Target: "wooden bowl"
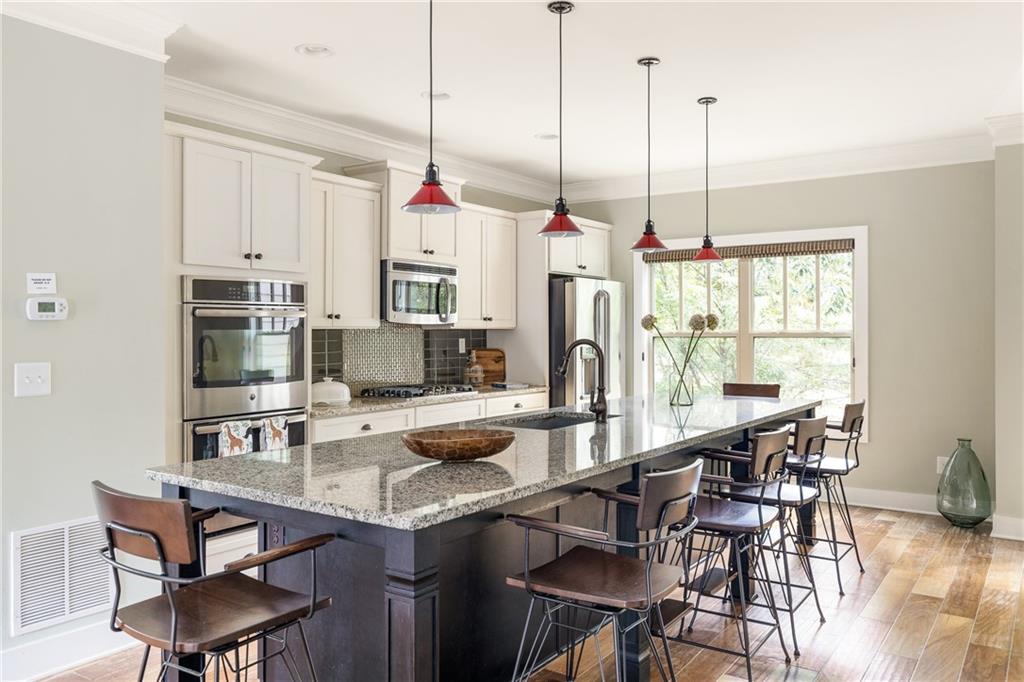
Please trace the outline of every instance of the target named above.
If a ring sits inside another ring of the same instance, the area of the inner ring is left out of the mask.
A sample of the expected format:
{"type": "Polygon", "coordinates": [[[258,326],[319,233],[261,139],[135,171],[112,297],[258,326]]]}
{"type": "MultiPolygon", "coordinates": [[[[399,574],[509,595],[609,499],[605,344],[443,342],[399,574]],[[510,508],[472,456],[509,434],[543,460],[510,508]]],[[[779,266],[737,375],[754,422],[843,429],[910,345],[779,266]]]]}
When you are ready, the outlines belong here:
{"type": "Polygon", "coordinates": [[[443,429],[441,430],[427,430],[404,434],[402,439],[407,448],[418,455],[436,460],[452,462],[470,461],[495,455],[506,449],[515,440],[515,435],[512,431],[497,429],[443,429]]]}

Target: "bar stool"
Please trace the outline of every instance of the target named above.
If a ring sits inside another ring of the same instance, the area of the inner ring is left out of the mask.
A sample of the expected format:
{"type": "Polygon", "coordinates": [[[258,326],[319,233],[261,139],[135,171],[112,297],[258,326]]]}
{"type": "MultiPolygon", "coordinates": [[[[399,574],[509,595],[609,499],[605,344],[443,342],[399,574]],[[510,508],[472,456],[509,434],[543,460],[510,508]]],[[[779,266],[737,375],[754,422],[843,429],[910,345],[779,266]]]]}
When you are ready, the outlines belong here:
{"type": "MultiPolygon", "coordinates": [[[[828,515],[828,526],[824,529],[825,537],[810,537],[809,540],[827,542],[832,555],[807,555],[811,558],[829,560],[834,562],[840,596],[844,594],[839,563],[850,551],[854,551],[860,572],[864,572],[843,482],[844,477],[859,466],[859,443],[862,433],[865,400],[845,405],[842,421],[837,423],[827,422],[827,430],[838,432],[838,436],[826,435],[826,442],[843,443],[843,456],[825,456],[815,465],[810,477],[817,485],[820,495],[815,501],[818,518],[823,518],[820,492],[824,492],[828,515]],[[851,541],[839,540],[836,528],[835,509],[851,541]]],[[[793,472],[799,472],[806,466],[795,452],[787,460],[786,467],[793,472]]]]}
{"type": "Polygon", "coordinates": [[[679,545],[676,556],[688,572],[704,569],[703,573],[684,584],[684,602],[690,602],[695,591],[687,633],[691,633],[698,612],[738,620],[741,651],[683,637],[684,618],[680,623],[678,633],[668,638],[689,645],[744,657],[748,679],[752,679],[751,659],[772,635],[777,635],[788,665],[791,660],[782,635],[777,606],[772,589],[761,589],[770,620],[754,618],[747,614],[748,606],[762,606],[750,603],[751,588],[768,584],[769,575],[764,550],[770,546],[770,530],[780,517],[779,507],[771,505],[767,492],[783,482],[785,475],[783,465],[788,451],[789,429],[782,428],[754,435],[750,453],[734,450],[706,449],[700,452],[702,457],[732,464],[742,464],[747,468],[749,480],[739,481],[730,476],[702,475],[702,482],[709,484],[705,495],[698,495],[694,510],[699,522],[694,532],[679,545]],[[713,596],[719,589],[723,589],[723,602],[730,598],[739,604],[728,612],[704,608],[700,605],[704,596],[713,596]],[[756,641],[752,641],[749,630],[750,622],[769,627],[756,641]],[[728,497],[744,490],[753,501],[739,501],[728,497]],[[700,539],[700,546],[695,548],[694,541],[700,539]],[[752,580],[748,586],[748,573],[752,580]]]}
{"type": "Polygon", "coordinates": [[[698,460],[683,468],[646,474],[640,480],[639,497],[621,496],[624,500],[637,505],[637,530],[642,533],[653,533],[653,538],[638,542],[612,540],[606,530],[592,530],[537,518],[511,515],[505,518],[524,529],[524,572],[507,578],[506,584],[527,591],[531,599],[513,674],[513,682],[525,682],[533,673],[549,633],[556,628],[571,633],[567,661],[567,678],[574,678],[577,671],[571,661],[580,660],[587,638],[593,638],[602,680],[604,676],[598,634],[605,625],[612,625],[616,679],[624,679],[625,634],[638,627],[650,643],[652,655],[663,680],[676,680],[659,603],[679,586],[680,571],[677,567],[660,562],[669,546],[684,539],[697,523],[692,511],[704,461],[698,460]],[[530,568],[530,538],[532,530],[597,545],[599,549],[585,545],[577,545],[561,556],[536,568],[530,568]],[[538,603],[544,610],[529,650],[525,650],[533,612],[538,603]],[[662,661],[657,649],[649,620],[653,616],[657,620],[666,661],[662,661]],[[646,553],[645,559],[603,551],[608,547],[646,553]],[[580,635],[580,655],[575,655],[576,637],[580,635]],[[582,625],[576,625],[580,613],[586,618],[582,625]],[[627,614],[635,616],[635,620],[624,622],[627,614]],[[561,612],[573,620],[555,617],[561,612]]]}
{"type": "Polygon", "coordinates": [[[167,573],[171,564],[188,565],[199,559],[194,527],[220,510],[193,510],[187,501],[136,496],[113,489],[97,481],[92,481],[94,499],[107,542],[100,555],[112,568],[115,592],[110,622],[112,631],[122,631],[146,645],[137,678],[142,681],[150,651],[154,646],[161,651],[160,680],[171,669],[202,678],[213,664],[214,679],[219,681],[222,668],[238,681],[241,671],[280,656],[292,680],[317,679],[302,623],[331,604],[331,598],[316,594],[316,549],[333,540],[333,535],[318,535],[263,552],[227,564],[222,572],[190,578],[173,577],[167,573]],[[310,558],[310,595],[268,585],[241,572],[308,551],[310,558]],[[123,607],[119,605],[121,593],[120,572],[161,582],[161,595],[123,607]],[[239,665],[238,651],[261,639],[269,640],[281,646],[250,663],[239,665]],[[288,641],[288,632],[296,627],[310,676],[302,679],[288,641]],[[114,552],[157,561],[159,573],[122,563],[114,552]],[[180,663],[181,656],[200,654],[210,657],[199,671],[180,663]]]}
{"type": "Polygon", "coordinates": [[[751,397],[772,398],[776,399],[780,397],[781,388],[780,384],[739,383],[727,382],[723,384],[723,396],[728,397],[751,397]]]}
{"type": "MultiPolygon", "coordinates": [[[[806,506],[814,504],[819,496],[815,475],[824,455],[826,417],[794,420],[793,429],[793,450],[789,457],[798,457],[801,463],[799,469],[784,474],[784,479],[763,488],[764,503],[777,508],[780,513],[777,520],[779,537],[770,541],[766,549],[771,550],[777,579],[769,579],[763,583],[767,591],[778,585],[783,595],[783,604],[776,604],[777,610],[788,612],[795,657],[800,655],[795,620],[796,612],[812,595],[822,624],[825,620],[818,596],[812,568],[807,551],[807,539],[799,519],[794,522],[794,513],[806,506]],[[809,584],[805,585],[794,582],[790,573],[789,556],[796,556],[809,584]],[[798,599],[794,597],[794,589],[804,591],[798,599]],[[796,483],[784,481],[796,477],[796,483]],[[805,486],[807,476],[810,476],[810,484],[805,486]],[[787,543],[792,544],[792,550],[788,549],[787,543]]],[[[740,487],[739,490],[722,493],[730,499],[747,502],[757,503],[762,492],[740,487]]]]}

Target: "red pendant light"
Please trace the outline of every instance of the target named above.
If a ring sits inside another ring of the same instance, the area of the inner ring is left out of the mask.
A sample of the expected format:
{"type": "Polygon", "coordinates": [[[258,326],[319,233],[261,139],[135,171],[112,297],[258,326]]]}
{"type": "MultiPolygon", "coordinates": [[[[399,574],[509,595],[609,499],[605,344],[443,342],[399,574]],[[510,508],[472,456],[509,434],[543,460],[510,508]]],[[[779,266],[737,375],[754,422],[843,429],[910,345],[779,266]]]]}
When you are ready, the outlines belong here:
{"type": "Polygon", "coordinates": [[[558,28],[559,38],[558,42],[559,84],[559,121],[558,128],[559,150],[559,194],[554,207],[554,215],[537,235],[549,238],[562,238],[582,236],[583,232],[571,219],[562,192],[563,183],[562,172],[562,157],[563,153],[562,130],[562,16],[574,10],[574,3],[563,0],[559,0],[546,5],[549,11],[558,15],[558,28]]]}
{"type": "Polygon", "coordinates": [[[702,247],[694,257],[693,261],[719,261],[723,259],[715,248],[709,233],[709,139],[708,112],[710,105],[716,103],[717,99],[711,96],[699,98],[698,103],[705,106],[705,136],[706,140],[705,149],[705,230],[702,247]]]}
{"type": "Polygon", "coordinates": [[[660,63],[660,59],[656,57],[644,57],[638,60],[639,65],[646,67],[647,71],[647,218],[642,236],[631,248],[631,251],[641,253],[667,250],[667,248],[657,236],[654,229],[654,223],[651,218],[651,81],[651,67],[660,63]]]}
{"type": "Polygon", "coordinates": [[[421,187],[406,204],[402,206],[403,211],[419,214],[438,214],[459,212],[460,208],[447,194],[443,189],[440,181],[438,168],[433,161],[433,114],[434,100],[433,77],[433,0],[428,0],[428,17],[429,85],[428,95],[429,105],[429,161],[426,168],[425,177],[421,187]]]}

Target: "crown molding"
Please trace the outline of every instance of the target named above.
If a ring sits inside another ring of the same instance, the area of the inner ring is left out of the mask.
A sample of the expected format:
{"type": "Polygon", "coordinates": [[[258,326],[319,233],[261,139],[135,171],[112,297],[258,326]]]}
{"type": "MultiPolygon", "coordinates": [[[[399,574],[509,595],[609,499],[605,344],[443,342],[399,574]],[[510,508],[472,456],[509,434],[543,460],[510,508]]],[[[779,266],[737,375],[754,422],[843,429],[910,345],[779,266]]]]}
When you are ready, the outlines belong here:
{"type": "MultiPolygon", "coordinates": [[[[165,110],[169,113],[214,123],[368,161],[391,159],[421,168],[428,154],[428,149],[320,118],[233,94],[172,76],[165,76],[164,87],[165,110]]],[[[447,175],[466,177],[470,186],[537,201],[548,201],[557,193],[553,185],[525,176],[450,155],[435,154],[435,159],[447,175]]]]}
{"type": "Polygon", "coordinates": [[[1024,144],[1024,113],[1013,114],[990,117],[986,119],[993,146],[1000,146],[1024,144]]]}
{"type": "Polygon", "coordinates": [[[131,3],[115,2],[39,2],[7,1],[0,4],[0,13],[18,19],[139,56],[165,63],[170,57],[164,53],[164,41],[183,25],[165,18],[131,3]]]}
{"type": "MultiPolygon", "coordinates": [[[[760,185],[929,167],[990,160],[994,157],[990,136],[982,135],[942,139],[873,148],[835,152],[710,168],[710,185],[712,189],[760,185]]],[[[603,200],[638,197],[646,195],[646,175],[637,175],[610,179],[566,184],[564,195],[574,204],[603,200]]],[[[704,190],[705,180],[703,167],[652,175],[651,194],[660,195],[704,190]]]]}

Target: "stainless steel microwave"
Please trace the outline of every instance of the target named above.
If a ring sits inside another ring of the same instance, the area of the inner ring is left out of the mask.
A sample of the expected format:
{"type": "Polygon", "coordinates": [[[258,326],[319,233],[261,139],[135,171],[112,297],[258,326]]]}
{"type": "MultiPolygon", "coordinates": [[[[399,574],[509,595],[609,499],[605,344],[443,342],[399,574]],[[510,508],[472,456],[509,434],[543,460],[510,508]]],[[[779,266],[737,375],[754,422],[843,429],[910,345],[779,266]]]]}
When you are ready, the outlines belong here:
{"type": "Polygon", "coordinates": [[[458,269],[452,266],[393,260],[384,260],[381,267],[382,279],[382,318],[395,323],[422,325],[449,325],[458,321],[458,269]]]}

